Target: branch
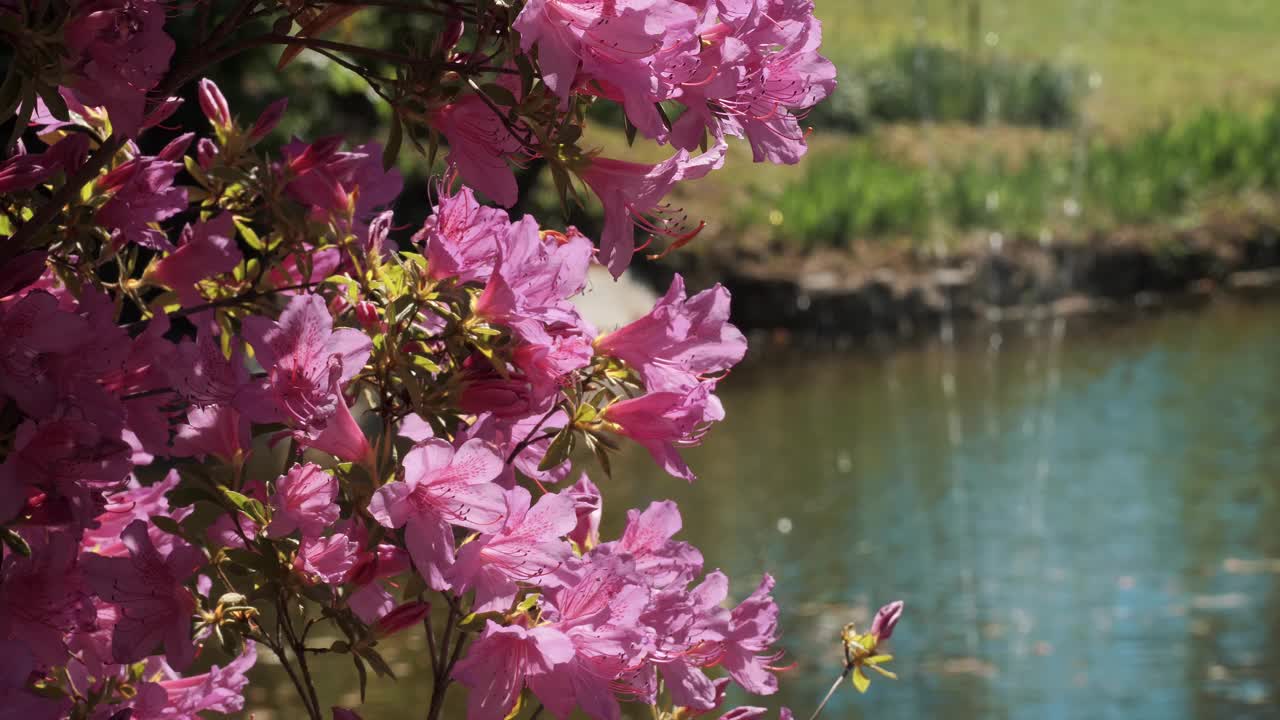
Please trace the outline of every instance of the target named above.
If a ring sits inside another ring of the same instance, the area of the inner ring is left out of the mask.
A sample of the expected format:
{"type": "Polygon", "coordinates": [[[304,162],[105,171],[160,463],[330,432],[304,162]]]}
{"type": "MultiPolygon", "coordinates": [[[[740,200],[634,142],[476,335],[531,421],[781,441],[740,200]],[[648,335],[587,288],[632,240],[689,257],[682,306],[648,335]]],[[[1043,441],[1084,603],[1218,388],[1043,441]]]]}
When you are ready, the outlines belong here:
{"type": "Polygon", "coordinates": [[[42,227],[52,221],[62,210],[67,203],[77,196],[84,185],[94,179],[98,174],[124,145],[127,139],[113,134],[101,145],[71,177],[53,194],[51,198],[0,247],[0,265],[22,252],[26,245],[42,227]]]}
{"type": "Polygon", "coordinates": [[[847,679],[854,666],[852,663],[846,663],[842,672],[833,683],[823,699],[808,720],[817,720],[827,704],[841,684],[847,679]]]}

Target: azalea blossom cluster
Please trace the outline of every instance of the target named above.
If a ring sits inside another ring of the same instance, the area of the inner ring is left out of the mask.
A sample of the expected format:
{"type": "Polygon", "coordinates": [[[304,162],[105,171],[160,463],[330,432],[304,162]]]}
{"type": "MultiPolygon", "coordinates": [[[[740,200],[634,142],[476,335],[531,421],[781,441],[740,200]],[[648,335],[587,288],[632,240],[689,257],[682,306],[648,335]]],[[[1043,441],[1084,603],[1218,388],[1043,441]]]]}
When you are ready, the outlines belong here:
{"type": "Polygon", "coordinates": [[[798,0],[654,0],[425,3],[420,11],[438,20],[438,34],[399,55],[378,49],[380,61],[401,63],[394,82],[367,65],[350,64],[394,109],[390,144],[294,139],[273,153],[260,151],[286,110],[280,99],[244,123],[200,68],[255,46],[283,44],[282,65],[300,51],[361,56],[363,48],[322,39],[327,28],[375,5],[243,1],[181,10],[154,0],[65,2],[0,1],[0,32],[19,57],[0,91],[0,106],[16,129],[0,168],[0,708],[19,718],[187,718],[242,709],[248,670],[262,651],[276,656],[312,719],[325,716],[309,665],[320,654],[349,655],[364,691],[368,671],[391,675],[377,644],[397,632],[425,632],[432,666],[430,718],[440,718],[450,684],[466,686],[469,719],[502,720],[535,703],[555,717],[619,718],[621,703],[645,703],[665,717],[759,717],[762,708],[722,708],[730,684],[760,696],[776,692],[781,658],[771,576],[738,603],[729,602],[729,579],[677,536],[683,520],[671,501],[631,510],[620,538],[601,538],[601,481],[621,443],[636,442],[672,477],[695,480],[681,453],[725,417],[716,384],[747,352],[722,286],[689,294],[681,277],[643,318],[601,333],[574,306],[594,263],[619,275],[633,258],[636,228],[683,243],[693,236],[664,217],[663,199],[677,182],[700,177],[724,162],[727,135],[746,138],[760,161],[795,162],[805,149],[797,114],[826,95],[834,82],[810,2],[798,0]],[[570,174],[600,199],[606,220],[599,245],[572,227],[556,232],[501,208],[515,203],[513,164],[544,157],[567,194],[570,174]],[[675,149],[666,162],[648,165],[603,158],[577,147],[589,105],[620,102],[634,131],[675,149]],[[405,199],[393,162],[404,139],[447,145],[446,168],[431,198],[405,199]],[[190,82],[209,128],[180,133],[152,155],[142,150],[177,109],[190,82]],[[432,203],[432,213],[403,249],[392,240],[396,200],[432,203]],[[166,25],[189,19],[201,46],[178,62],[166,25]],[[260,19],[273,19],[270,33],[251,34],[260,19]]]}

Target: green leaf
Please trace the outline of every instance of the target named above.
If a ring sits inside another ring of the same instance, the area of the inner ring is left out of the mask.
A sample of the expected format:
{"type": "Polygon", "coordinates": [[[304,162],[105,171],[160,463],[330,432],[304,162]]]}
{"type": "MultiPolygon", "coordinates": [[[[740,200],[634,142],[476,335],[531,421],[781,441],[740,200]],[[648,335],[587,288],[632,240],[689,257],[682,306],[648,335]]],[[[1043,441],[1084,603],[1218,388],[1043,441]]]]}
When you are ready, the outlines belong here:
{"type": "Polygon", "coordinates": [[[382,159],[383,167],[385,171],[389,171],[394,166],[402,145],[404,136],[403,125],[399,114],[393,111],[391,118],[391,125],[386,145],[383,152],[382,159]]]}
{"type": "Polygon", "coordinates": [[[150,518],[153,525],[165,532],[172,535],[183,536],[183,530],[177,521],[170,517],[157,515],[150,518]]]}
{"type": "Polygon", "coordinates": [[[5,77],[4,83],[0,85],[0,117],[6,117],[15,110],[21,98],[23,77],[16,66],[11,66],[5,77]]]}
{"type": "Polygon", "coordinates": [[[255,250],[262,251],[265,246],[257,233],[249,226],[247,218],[234,217],[234,224],[248,245],[255,250]]]}
{"type": "Polygon", "coordinates": [[[506,88],[498,84],[491,83],[480,86],[480,89],[487,97],[497,105],[505,107],[514,107],[519,104],[514,94],[506,88]]]}
{"type": "Polygon", "coordinates": [[[12,529],[5,528],[0,533],[0,537],[6,546],[24,557],[30,557],[32,553],[31,548],[25,540],[12,529]]]}
{"type": "Polygon", "coordinates": [[[487,620],[496,620],[504,614],[498,611],[490,611],[482,613],[471,613],[464,617],[458,624],[459,629],[469,632],[477,632],[484,629],[487,620]]]}
{"type": "Polygon", "coordinates": [[[225,487],[219,487],[224,495],[236,508],[259,524],[264,524],[267,520],[267,515],[265,507],[262,503],[255,499],[250,498],[242,494],[225,487]]]}
{"type": "Polygon", "coordinates": [[[41,82],[38,87],[38,93],[52,115],[59,120],[67,122],[70,118],[70,112],[64,100],[58,91],[56,87],[41,82]]]}
{"type": "Polygon", "coordinates": [[[627,119],[624,114],[624,130],[626,139],[629,147],[633,146],[637,136],[637,127],[632,124],[628,118],[627,119]]]}
{"type": "Polygon", "coordinates": [[[216,498],[204,487],[197,485],[181,485],[166,495],[170,507],[186,507],[194,504],[199,501],[205,501],[216,502],[216,498]]]}
{"type": "Polygon", "coordinates": [[[596,459],[606,477],[612,478],[611,463],[608,453],[608,449],[603,444],[597,443],[592,443],[592,449],[596,459]]]}
{"type": "Polygon", "coordinates": [[[371,647],[366,647],[357,650],[360,656],[370,664],[378,675],[395,679],[396,676],[390,667],[377,651],[371,647]]]}
{"type": "Polygon", "coordinates": [[[565,427],[556,435],[538,467],[539,471],[547,471],[564,463],[569,458],[575,443],[575,436],[571,427],[565,427]]]}
{"type": "Polygon", "coordinates": [[[364,662],[358,654],[353,654],[352,657],[358,673],[361,704],[365,701],[368,677],[366,668],[364,662]]]}
{"type": "Polygon", "coordinates": [[[200,167],[197,161],[194,157],[184,154],[183,159],[184,165],[188,173],[204,188],[208,188],[211,184],[208,177],[203,168],[200,167]]]}

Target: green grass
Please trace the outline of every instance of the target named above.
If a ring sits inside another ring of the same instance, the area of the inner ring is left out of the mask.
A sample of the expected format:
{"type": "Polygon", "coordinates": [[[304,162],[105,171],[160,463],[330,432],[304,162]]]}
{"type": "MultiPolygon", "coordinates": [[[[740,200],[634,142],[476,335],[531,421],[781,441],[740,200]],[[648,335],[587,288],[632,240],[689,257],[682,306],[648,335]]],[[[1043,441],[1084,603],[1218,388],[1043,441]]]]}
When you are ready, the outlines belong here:
{"type": "Polygon", "coordinates": [[[980,231],[1035,235],[1062,230],[1108,229],[1120,225],[1173,222],[1192,217],[1208,204],[1257,192],[1273,194],[1280,190],[1280,102],[1277,98],[1261,115],[1209,108],[1190,118],[1114,141],[1095,140],[1070,152],[1031,151],[1017,161],[970,159],[929,167],[894,158],[874,143],[861,142],[811,159],[803,180],[789,183],[783,190],[743,204],[735,221],[738,231],[749,234],[753,228],[771,227],[773,237],[796,249],[846,247],[855,240],[895,238],[945,240],[980,231]]]}
{"type": "Polygon", "coordinates": [[[854,64],[869,54],[882,53],[901,42],[935,41],[968,51],[976,38],[979,50],[992,56],[1044,60],[1066,67],[1085,66],[1100,82],[1086,100],[1086,120],[1103,128],[1108,134],[1150,127],[1165,118],[1184,117],[1204,106],[1228,101],[1249,109],[1280,86],[1280,3],[1264,0],[1001,0],[816,0],[818,17],[824,21],[824,52],[840,65],[854,64]],[[980,7],[980,21],[976,34],[971,32],[970,11],[975,4],[980,7]]]}

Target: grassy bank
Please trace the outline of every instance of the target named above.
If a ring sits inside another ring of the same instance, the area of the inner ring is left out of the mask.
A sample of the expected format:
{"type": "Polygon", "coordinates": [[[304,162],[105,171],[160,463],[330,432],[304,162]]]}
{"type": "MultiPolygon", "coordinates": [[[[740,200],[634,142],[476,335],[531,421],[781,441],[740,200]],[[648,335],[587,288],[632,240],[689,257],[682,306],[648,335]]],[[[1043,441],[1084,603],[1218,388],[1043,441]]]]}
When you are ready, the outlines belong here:
{"type": "Polygon", "coordinates": [[[1053,153],[1034,149],[1018,160],[972,160],[924,167],[889,155],[878,142],[862,142],[812,159],[802,180],[790,183],[779,192],[743,203],[734,222],[739,234],[769,225],[771,237],[797,249],[844,247],[854,240],[874,238],[945,238],[977,230],[1041,234],[1067,229],[1105,229],[1116,225],[1159,222],[1176,223],[1215,203],[1239,202],[1253,192],[1280,192],[1280,99],[1259,115],[1216,109],[1117,141],[1096,140],[1053,153]]]}
{"type": "Polygon", "coordinates": [[[1280,4],[1263,0],[1080,0],[1065,2],[1051,0],[815,0],[824,25],[824,50],[837,64],[854,63],[869,53],[882,53],[900,43],[927,40],[1000,57],[1045,59],[1064,66],[1082,66],[1096,78],[1086,105],[1086,116],[1110,133],[1122,133],[1152,125],[1167,116],[1175,118],[1229,98],[1237,104],[1268,97],[1280,83],[1280,42],[1280,4]]]}

